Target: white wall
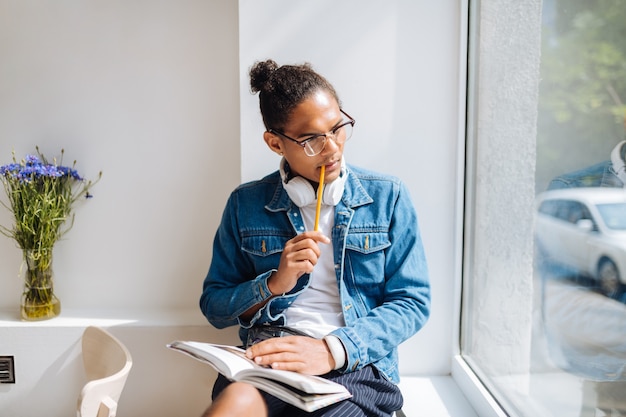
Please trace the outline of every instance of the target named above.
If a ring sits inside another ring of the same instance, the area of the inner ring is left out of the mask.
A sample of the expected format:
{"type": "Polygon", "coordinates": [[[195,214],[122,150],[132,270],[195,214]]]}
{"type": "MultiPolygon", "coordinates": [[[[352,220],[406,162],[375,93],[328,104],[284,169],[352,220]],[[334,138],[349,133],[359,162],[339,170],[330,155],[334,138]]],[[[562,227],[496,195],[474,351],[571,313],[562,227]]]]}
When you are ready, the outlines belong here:
{"type": "MultiPolygon", "coordinates": [[[[14,415],[70,415],[82,379],[77,344],[82,328],[89,323],[104,324],[128,345],[136,360],[119,412],[130,416],[198,414],[206,402],[214,373],[161,348],[171,338],[233,339],[234,332],[217,332],[205,324],[196,307],[201,284],[210,260],[211,241],[227,196],[240,181],[256,178],[276,168],[277,160],[264,146],[256,96],[249,95],[247,71],[255,60],[271,57],[281,63],[309,61],[335,85],[347,111],[357,119],[357,128],[345,154],[349,162],[399,176],[407,182],[419,213],[433,284],[433,313],[427,328],[401,347],[401,371],[413,374],[448,374],[455,336],[455,205],[458,155],[457,142],[459,89],[460,5],[455,1],[339,1],[233,0],[133,1],[0,0],[0,163],[8,162],[13,148],[19,156],[32,151],[37,143],[50,157],[65,147],[67,161],[77,159],[80,172],[92,178],[103,169],[103,179],[93,190],[94,198],[77,208],[75,227],[55,249],[56,288],[64,308],[61,318],[37,325],[18,322],[21,285],[17,277],[21,254],[10,239],[0,239],[0,355],[15,355],[18,384],[0,386],[0,409],[14,415]],[[32,402],[23,399],[34,397],[58,401],[32,402]]],[[[2,225],[12,222],[7,212],[0,211],[2,225]]]]}
{"type": "MultiPolygon", "coordinates": [[[[103,177],[93,190],[94,198],[77,208],[74,228],[54,250],[58,293],[64,308],[181,308],[197,302],[201,278],[206,272],[212,237],[228,192],[239,183],[239,121],[236,4],[227,0],[216,1],[186,0],[181,2],[140,0],[91,1],[0,1],[0,162],[9,163],[13,148],[20,157],[40,146],[47,156],[57,156],[64,147],[68,164],[77,159],[80,173],[94,179],[102,169],[103,177]]],[[[21,253],[9,239],[0,239],[2,286],[0,308],[17,310],[22,284],[16,279],[21,253]]],[[[7,211],[1,210],[1,224],[13,224],[7,211]]]]}

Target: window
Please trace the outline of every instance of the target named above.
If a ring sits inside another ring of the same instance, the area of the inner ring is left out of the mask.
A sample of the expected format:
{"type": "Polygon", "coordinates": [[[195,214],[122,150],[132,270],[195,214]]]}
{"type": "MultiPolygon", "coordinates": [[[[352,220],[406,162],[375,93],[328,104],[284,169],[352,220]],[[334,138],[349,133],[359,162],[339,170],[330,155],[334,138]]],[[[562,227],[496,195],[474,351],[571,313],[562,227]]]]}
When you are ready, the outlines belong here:
{"type": "Polygon", "coordinates": [[[485,0],[470,2],[470,25],[467,144],[467,158],[461,356],[507,414],[523,416],[626,416],[626,236],[623,231],[625,213],[626,147],[620,147],[626,136],[626,8],[622,0],[575,0],[513,1],[485,0]]]}

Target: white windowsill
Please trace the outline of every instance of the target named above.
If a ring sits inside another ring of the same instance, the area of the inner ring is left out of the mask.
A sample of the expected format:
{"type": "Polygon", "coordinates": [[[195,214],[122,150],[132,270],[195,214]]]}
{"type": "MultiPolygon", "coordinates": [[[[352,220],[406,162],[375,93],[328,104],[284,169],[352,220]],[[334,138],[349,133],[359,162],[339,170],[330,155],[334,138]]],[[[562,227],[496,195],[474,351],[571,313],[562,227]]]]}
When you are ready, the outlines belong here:
{"type": "Polygon", "coordinates": [[[477,417],[478,415],[451,376],[428,376],[421,377],[401,376],[401,381],[399,385],[404,397],[404,405],[401,411],[408,417],[422,416],[435,417],[477,417]]]}
{"type": "Polygon", "coordinates": [[[456,355],[452,361],[452,377],[459,388],[476,412],[479,417],[506,417],[508,416],[476,375],[460,355],[456,355]]]}

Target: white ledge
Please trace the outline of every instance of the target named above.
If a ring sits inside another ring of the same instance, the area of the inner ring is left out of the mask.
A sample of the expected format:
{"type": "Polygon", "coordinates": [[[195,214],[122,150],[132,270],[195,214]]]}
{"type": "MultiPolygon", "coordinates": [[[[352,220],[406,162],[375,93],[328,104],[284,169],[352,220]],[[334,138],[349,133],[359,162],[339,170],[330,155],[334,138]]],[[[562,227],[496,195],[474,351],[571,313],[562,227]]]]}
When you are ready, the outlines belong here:
{"type": "Polygon", "coordinates": [[[0,327],[85,327],[91,325],[106,327],[115,326],[146,326],[150,327],[167,326],[194,326],[209,325],[198,309],[147,310],[73,310],[63,310],[59,316],[51,319],[39,321],[24,321],[19,316],[19,311],[0,310],[0,327]]]}

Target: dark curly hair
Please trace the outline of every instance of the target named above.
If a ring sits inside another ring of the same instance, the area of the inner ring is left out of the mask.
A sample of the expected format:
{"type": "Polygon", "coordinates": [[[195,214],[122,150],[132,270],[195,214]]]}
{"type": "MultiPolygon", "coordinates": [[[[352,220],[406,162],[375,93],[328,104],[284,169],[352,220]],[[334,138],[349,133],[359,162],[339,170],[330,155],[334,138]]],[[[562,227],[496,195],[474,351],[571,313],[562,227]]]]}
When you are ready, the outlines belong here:
{"type": "Polygon", "coordinates": [[[324,90],[328,92],[340,103],[338,96],[334,88],[325,78],[314,71],[309,63],[299,65],[286,65],[280,66],[274,61],[270,59],[260,62],[256,62],[249,70],[251,89],[253,93],[259,92],[260,110],[266,130],[271,128],[281,130],[288,121],[293,110],[296,106],[319,90],[324,90]]]}

